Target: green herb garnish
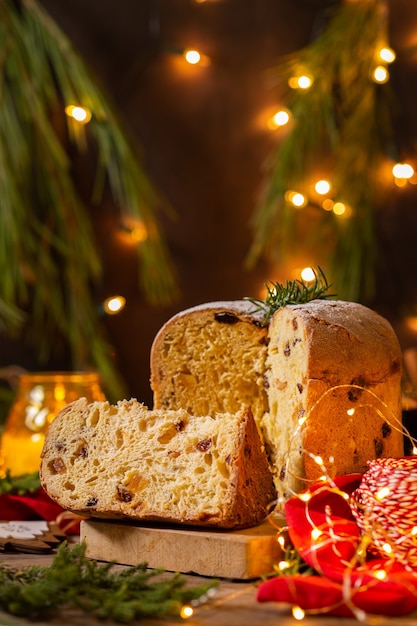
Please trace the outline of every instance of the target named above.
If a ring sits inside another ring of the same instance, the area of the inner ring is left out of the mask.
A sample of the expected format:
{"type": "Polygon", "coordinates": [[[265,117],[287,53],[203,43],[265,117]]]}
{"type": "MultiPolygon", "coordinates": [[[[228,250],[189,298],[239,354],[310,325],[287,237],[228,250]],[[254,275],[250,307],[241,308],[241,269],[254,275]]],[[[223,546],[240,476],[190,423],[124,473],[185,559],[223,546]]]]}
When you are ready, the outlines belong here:
{"type": "Polygon", "coordinates": [[[10,470],[6,470],[6,473],[4,477],[0,479],[0,495],[7,494],[15,494],[21,496],[30,493],[34,493],[39,489],[41,485],[38,471],[17,476],[11,476],[10,470]]]}
{"type": "Polygon", "coordinates": [[[34,619],[50,617],[59,610],[78,609],[101,620],[110,619],[123,623],[127,623],[140,618],[179,616],[181,608],[185,605],[204,596],[208,591],[217,585],[218,581],[212,580],[204,584],[189,588],[185,586],[186,578],[177,573],[167,578],[152,580],[156,575],[162,574],[164,570],[148,570],[145,563],[113,572],[114,563],[100,564],[85,557],[86,544],[83,542],[70,549],[66,543],[61,544],[51,566],[34,566],[18,571],[0,565],[0,608],[9,613],[34,619]]]}
{"type": "Polygon", "coordinates": [[[246,299],[253,303],[255,307],[254,312],[264,312],[264,318],[263,323],[266,325],[277,310],[289,304],[302,304],[317,299],[335,298],[335,294],[327,294],[330,286],[322,270],[319,266],[316,272],[314,269],[315,280],[306,282],[302,280],[297,280],[287,281],[283,284],[271,281],[265,284],[267,294],[264,300],[247,297],[246,299]]]}

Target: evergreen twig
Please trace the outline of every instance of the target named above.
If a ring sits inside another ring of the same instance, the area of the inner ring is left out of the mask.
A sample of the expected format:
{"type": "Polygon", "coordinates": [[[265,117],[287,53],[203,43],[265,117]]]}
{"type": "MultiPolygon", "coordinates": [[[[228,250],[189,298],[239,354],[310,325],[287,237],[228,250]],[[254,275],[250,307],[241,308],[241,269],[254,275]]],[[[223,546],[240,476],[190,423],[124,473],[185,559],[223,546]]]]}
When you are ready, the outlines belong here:
{"type": "Polygon", "coordinates": [[[5,476],[0,478],[0,495],[5,494],[16,494],[20,496],[30,493],[35,493],[41,486],[39,475],[38,471],[17,476],[11,476],[10,470],[6,469],[5,476]]]}
{"type": "Polygon", "coordinates": [[[265,284],[266,295],[265,300],[248,297],[244,298],[253,303],[255,307],[253,313],[260,312],[264,313],[263,323],[267,325],[274,313],[280,308],[290,304],[302,304],[317,299],[327,299],[336,296],[327,292],[331,288],[324,273],[319,266],[318,270],[314,270],[315,279],[312,281],[297,280],[287,281],[283,284],[271,281],[265,284]]]}
{"type": "Polygon", "coordinates": [[[194,587],[187,587],[185,577],[175,573],[169,577],[155,580],[164,570],[147,570],[146,562],[118,571],[113,571],[113,563],[99,564],[85,556],[86,546],[83,542],[71,548],[64,542],[59,548],[51,566],[34,566],[21,570],[14,570],[0,565],[0,608],[11,614],[35,619],[52,617],[60,610],[77,609],[102,620],[109,619],[124,623],[143,618],[179,617],[182,606],[198,599],[219,584],[215,579],[194,587]]]}

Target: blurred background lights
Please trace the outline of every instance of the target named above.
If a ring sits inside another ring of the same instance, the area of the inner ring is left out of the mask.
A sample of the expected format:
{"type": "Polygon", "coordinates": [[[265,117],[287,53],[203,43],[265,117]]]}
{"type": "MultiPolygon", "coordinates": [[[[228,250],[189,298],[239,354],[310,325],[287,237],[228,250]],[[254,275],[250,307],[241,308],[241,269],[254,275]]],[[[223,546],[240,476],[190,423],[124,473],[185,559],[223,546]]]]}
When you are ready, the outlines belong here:
{"type": "Polygon", "coordinates": [[[333,208],[332,209],[335,214],[340,216],[346,213],[346,206],[344,203],[340,202],[336,202],[333,206],[333,208]]]}
{"type": "Polygon", "coordinates": [[[70,117],[81,124],[87,124],[91,119],[92,115],[90,110],[84,107],[72,105],[68,105],[65,109],[65,112],[68,117],[70,117]]]}
{"type": "Polygon", "coordinates": [[[125,297],[118,295],[107,298],[103,303],[104,312],[110,315],[114,315],[122,311],[126,303],[125,297]]]}
{"type": "Polygon", "coordinates": [[[316,182],[315,186],[315,190],[318,194],[323,195],[327,194],[330,190],[331,186],[329,181],[323,179],[316,182]]]}
{"type": "Polygon", "coordinates": [[[184,52],[184,57],[186,61],[190,64],[194,65],[199,63],[201,59],[201,55],[197,50],[191,49],[189,49],[184,52]]]}
{"type": "Polygon", "coordinates": [[[310,267],[304,267],[301,272],[301,276],[302,280],[306,282],[310,282],[314,280],[315,278],[315,274],[312,268],[310,267]]]}
{"type": "Polygon", "coordinates": [[[278,110],[273,116],[270,123],[271,127],[279,127],[284,126],[289,122],[290,118],[290,113],[285,110],[278,110]]]}
{"type": "Polygon", "coordinates": [[[333,211],[334,201],[329,198],[327,198],[323,200],[322,205],[323,209],[327,211],[333,211]]]}
{"type": "Polygon", "coordinates": [[[374,82],[382,84],[387,82],[389,78],[389,73],[386,67],[385,67],[381,65],[374,68],[372,75],[372,78],[374,82]]]}
{"type": "Polygon", "coordinates": [[[293,205],[294,207],[301,208],[305,206],[307,202],[307,201],[304,195],[298,192],[293,191],[290,191],[286,192],[285,197],[286,201],[293,205]]]}
{"type": "Polygon", "coordinates": [[[414,169],[410,164],[406,163],[397,163],[392,167],[392,172],[395,178],[404,179],[411,179],[414,174],[414,169]]]}
{"type": "Polygon", "coordinates": [[[195,49],[186,49],[183,53],[184,58],[188,64],[193,65],[208,66],[211,62],[208,56],[201,53],[195,49]]]}
{"type": "Polygon", "coordinates": [[[386,62],[387,63],[391,63],[395,60],[396,56],[395,51],[388,47],[384,47],[379,50],[379,54],[378,55],[380,59],[381,60],[386,62]]]}
{"type": "Polygon", "coordinates": [[[291,77],[288,82],[289,86],[294,89],[307,89],[312,86],[313,80],[310,76],[306,75],[308,74],[303,74],[303,75],[291,77]]]}

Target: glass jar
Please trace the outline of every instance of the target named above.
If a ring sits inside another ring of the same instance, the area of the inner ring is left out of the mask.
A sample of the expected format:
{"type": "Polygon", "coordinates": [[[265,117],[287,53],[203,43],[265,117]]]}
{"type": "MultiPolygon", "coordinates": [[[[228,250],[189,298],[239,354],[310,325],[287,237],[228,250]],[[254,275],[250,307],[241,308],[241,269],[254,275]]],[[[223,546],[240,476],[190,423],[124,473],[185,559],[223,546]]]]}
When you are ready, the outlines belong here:
{"type": "Polygon", "coordinates": [[[1,436],[0,459],[0,477],[5,475],[7,469],[14,476],[38,471],[40,463],[40,456],[42,449],[46,430],[61,409],[74,400],[84,397],[90,402],[95,401],[104,401],[105,397],[102,391],[98,374],[93,372],[37,372],[20,375],[15,399],[8,416],[1,436]]]}

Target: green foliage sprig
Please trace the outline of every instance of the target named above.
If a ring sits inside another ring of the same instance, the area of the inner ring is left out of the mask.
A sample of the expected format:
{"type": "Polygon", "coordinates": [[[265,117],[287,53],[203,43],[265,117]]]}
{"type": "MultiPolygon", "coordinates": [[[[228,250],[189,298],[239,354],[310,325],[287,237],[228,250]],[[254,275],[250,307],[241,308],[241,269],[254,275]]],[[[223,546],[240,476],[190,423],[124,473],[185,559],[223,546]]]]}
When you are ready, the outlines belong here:
{"type": "Polygon", "coordinates": [[[316,258],[325,268],[342,299],[368,301],[374,293],[374,277],[377,248],[375,237],[376,214],[387,200],[387,189],[382,183],[380,172],[386,159],[398,159],[392,131],[393,99],[389,84],[376,84],[371,78],[378,48],[388,44],[387,25],[387,4],[385,0],[368,0],[364,2],[340,2],[325,15],[324,26],[318,36],[307,46],[282,60],[271,72],[271,78],[275,85],[286,85],[289,78],[305,73],[314,79],[310,88],[284,91],[283,97],[292,115],[291,126],[286,129],[266,163],[263,189],[253,217],[253,241],[248,256],[248,264],[252,265],[262,256],[279,263],[290,262],[295,250],[316,258]],[[325,211],[310,193],[311,184],[324,174],[332,183],[332,200],[342,202],[352,210],[349,217],[336,216],[332,211],[325,211]],[[308,198],[307,207],[297,210],[285,199],[288,190],[298,190],[308,198]]]}
{"type": "Polygon", "coordinates": [[[195,587],[187,587],[185,578],[178,574],[159,580],[153,580],[164,570],[148,570],[145,563],[118,571],[113,571],[113,564],[99,564],[85,556],[86,546],[84,542],[71,548],[65,543],[60,546],[51,566],[47,567],[36,566],[17,571],[0,565],[0,608],[9,613],[34,619],[52,617],[58,610],[71,609],[78,609],[99,619],[111,619],[124,623],[143,618],[178,617],[182,606],[200,598],[217,585],[218,581],[213,580],[195,587]]]}
{"type": "Polygon", "coordinates": [[[29,493],[35,493],[41,486],[39,472],[35,472],[12,477],[10,470],[7,469],[4,477],[0,478],[0,495],[5,494],[16,494],[20,496],[29,493]]]}
{"type": "Polygon", "coordinates": [[[117,400],[124,395],[124,385],[116,371],[111,347],[105,339],[94,295],[100,285],[102,265],[90,214],[74,180],[72,157],[91,147],[91,153],[97,154],[97,167],[91,201],[91,205],[100,199],[105,186],[109,187],[115,202],[116,222],[128,217],[138,220],[144,225],[148,237],[137,246],[139,276],[144,298],[152,304],[167,304],[176,297],[177,285],[169,254],[156,220],[158,212],[169,208],[151,184],[139,159],[113,109],[69,40],[36,0],[6,0],[0,3],[0,271],[0,330],[18,334],[26,322],[26,335],[37,349],[41,363],[46,362],[54,346],[63,336],[68,343],[74,370],[99,369],[107,392],[117,400]],[[88,126],[77,125],[63,113],[67,105],[83,105],[93,113],[88,126]]]}
{"type": "Polygon", "coordinates": [[[319,266],[317,270],[313,270],[315,277],[313,281],[295,280],[287,281],[283,284],[271,281],[265,284],[266,296],[264,300],[248,297],[244,298],[254,304],[255,308],[253,312],[264,312],[263,324],[267,325],[276,310],[289,304],[302,304],[317,299],[328,299],[336,296],[327,292],[331,286],[328,282],[326,277],[322,269],[319,266]]]}

